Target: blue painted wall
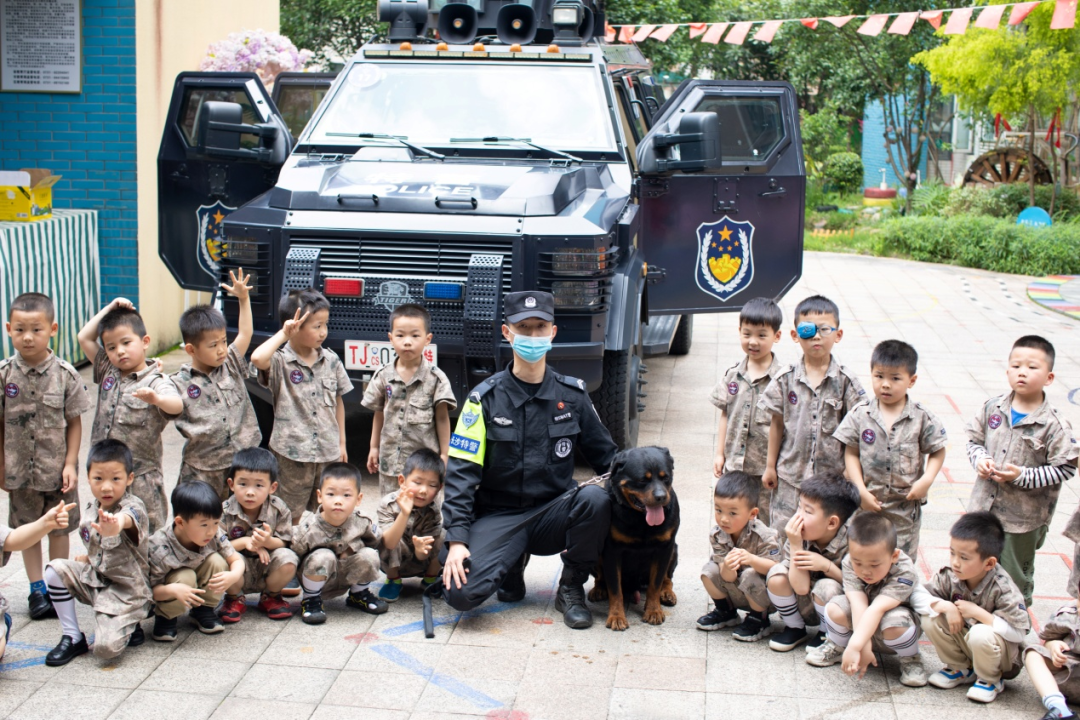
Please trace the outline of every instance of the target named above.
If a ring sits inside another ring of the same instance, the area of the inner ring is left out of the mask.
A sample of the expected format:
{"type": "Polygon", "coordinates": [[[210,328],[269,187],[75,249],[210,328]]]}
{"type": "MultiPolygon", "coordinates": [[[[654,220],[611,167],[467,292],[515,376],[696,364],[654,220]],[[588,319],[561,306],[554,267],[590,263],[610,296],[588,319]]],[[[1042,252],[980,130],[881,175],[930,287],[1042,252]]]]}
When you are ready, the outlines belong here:
{"type": "Polygon", "coordinates": [[[135,40],[135,0],[81,0],[83,20],[83,85],[81,94],[0,93],[0,168],[43,167],[65,177],[53,188],[54,207],[98,210],[99,236],[101,262],[101,295],[103,302],[122,295],[138,304],[136,135],[135,40]]]}
{"type": "MultiPolygon", "coordinates": [[[[902,184],[890,165],[885,144],[885,120],[881,103],[876,101],[867,104],[864,112],[862,154],[862,160],[864,171],[864,187],[878,187],[881,181],[881,167],[886,169],[886,181],[891,188],[899,188],[902,184]]],[[[921,176],[924,180],[927,176],[927,154],[924,148],[920,163],[921,176]]]]}

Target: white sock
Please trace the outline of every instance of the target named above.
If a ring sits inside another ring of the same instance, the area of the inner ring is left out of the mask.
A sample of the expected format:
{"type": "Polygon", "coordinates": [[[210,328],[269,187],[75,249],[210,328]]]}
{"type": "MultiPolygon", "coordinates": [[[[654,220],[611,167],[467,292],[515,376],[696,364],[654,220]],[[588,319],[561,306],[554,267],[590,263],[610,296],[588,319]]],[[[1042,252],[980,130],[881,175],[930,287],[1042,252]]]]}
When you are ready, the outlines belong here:
{"type": "Polygon", "coordinates": [[[814,602],[814,608],[816,613],[819,618],[819,627],[821,631],[825,630],[827,626],[826,612],[825,605],[814,602]]]}
{"type": "Polygon", "coordinates": [[[321,595],[321,589],[326,585],[326,580],[319,581],[313,580],[305,576],[301,576],[300,581],[303,592],[303,598],[306,598],[321,595]]]}
{"type": "Polygon", "coordinates": [[[353,584],[350,588],[350,593],[356,594],[362,592],[366,590],[370,587],[370,583],[359,583],[357,584],[353,584]]]}
{"type": "Polygon", "coordinates": [[[1047,710],[1055,712],[1057,717],[1065,717],[1069,715],[1071,711],[1069,710],[1064,697],[1060,692],[1057,692],[1048,694],[1042,698],[1042,702],[1047,710]]]}
{"type": "Polygon", "coordinates": [[[835,645],[839,647],[846,648],[852,635],[852,630],[844,628],[829,620],[827,614],[825,617],[825,628],[827,637],[835,645]]]}
{"type": "Polygon", "coordinates": [[[918,645],[919,629],[916,625],[912,625],[899,637],[893,640],[883,639],[884,645],[892,650],[900,657],[908,657],[916,655],[919,651],[918,645]]]}
{"type": "Polygon", "coordinates": [[[767,590],[768,596],[773,605],[778,611],[785,626],[790,628],[805,629],[805,622],[799,611],[797,598],[794,594],[788,595],[782,595],[774,594],[771,590],[767,590]]]}
{"type": "Polygon", "coordinates": [[[83,637],[78,624],[74,598],[58,575],[50,566],[45,567],[44,579],[48,587],[50,597],[59,619],[63,635],[71,637],[74,642],[80,641],[83,637]]]}

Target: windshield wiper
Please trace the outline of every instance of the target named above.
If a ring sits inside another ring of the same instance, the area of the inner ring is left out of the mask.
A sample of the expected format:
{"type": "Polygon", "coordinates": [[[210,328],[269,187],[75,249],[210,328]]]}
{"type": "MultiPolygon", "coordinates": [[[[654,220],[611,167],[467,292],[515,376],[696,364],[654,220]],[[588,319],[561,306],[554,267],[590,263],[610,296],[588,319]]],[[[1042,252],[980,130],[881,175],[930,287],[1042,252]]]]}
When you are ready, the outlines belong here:
{"type": "Polygon", "coordinates": [[[450,143],[466,143],[470,142],[477,143],[518,142],[555,156],[564,158],[573,162],[581,163],[582,159],[571,154],[555,149],[550,148],[534,143],[529,138],[518,138],[502,136],[489,136],[480,138],[450,138],[450,143]]]}
{"type": "Polygon", "coordinates": [[[444,160],[446,156],[437,152],[431,150],[407,141],[407,137],[375,133],[353,133],[327,132],[326,136],[347,137],[352,137],[364,139],[383,139],[395,141],[415,152],[431,157],[438,160],[444,160]]]}

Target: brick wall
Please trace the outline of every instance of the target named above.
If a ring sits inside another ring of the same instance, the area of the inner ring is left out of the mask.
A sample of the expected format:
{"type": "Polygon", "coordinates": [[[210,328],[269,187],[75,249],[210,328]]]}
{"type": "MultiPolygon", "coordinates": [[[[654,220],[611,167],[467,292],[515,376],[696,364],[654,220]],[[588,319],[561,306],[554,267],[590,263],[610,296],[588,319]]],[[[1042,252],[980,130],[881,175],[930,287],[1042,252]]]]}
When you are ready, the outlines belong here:
{"type": "Polygon", "coordinates": [[[65,176],[53,190],[55,208],[96,209],[99,214],[99,234],[101,265],[101,296],[104,302],[122,294],[138,304],[138,229],[136,167],[135,0],[81,0],[83,23],[83,85],[81,94],[0,93],[0,168],[43,167],[65,176]]]}

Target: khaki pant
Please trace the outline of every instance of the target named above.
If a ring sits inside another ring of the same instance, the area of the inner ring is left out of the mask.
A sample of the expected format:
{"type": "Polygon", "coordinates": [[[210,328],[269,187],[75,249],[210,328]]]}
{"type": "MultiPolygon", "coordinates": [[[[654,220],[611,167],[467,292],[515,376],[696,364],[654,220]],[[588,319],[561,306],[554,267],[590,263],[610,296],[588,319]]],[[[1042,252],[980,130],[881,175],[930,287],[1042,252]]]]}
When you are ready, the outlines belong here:
{"type": "Polygon", "coordinates": [[[160,470],[154,470],[135,477],[129,490],[144,503],[147,512],[149,525],[149,533],[152,534],[164,526],[169,514],[168,504],[164,488],[163,475],[160,470]]]}
{"type": "Polygon", "coordinates": [[[1034,587],[1034,575],[1036,552],[1044,545],[1048,530],[1048,526],[1043,526],[1032,531],[1025,533],[1005,533],[1005,543],[1000,559],[1000,563],[1016,584],[1023,594],[1026,606],[1031,606],[1034,587]]]}
{"type": "Polygon", "coordinates": [[[434,542],[428,556],[424,560],[417,559],[411,538],[403,537],[395,548],[379,550],[381,572],[388,573],[390,568],[399,568],[399,578],[407,578],[424,576],[431,561],[439,556],[443,546],[443,536],[441,532],[434,538],[434,542]]]}
{"type": "Polygon", "coordinates": [[[232,492],[228,489],[226,478],[230,471],[229,467],[213,470],[201,470],[186,463],[182,463],[178,482],[182,483],[198,481],[202,481],[212,486],[224,503],[232,492]]]}
{"type": "Polygon", "coordinates": [[[315,511],[318,506],[316,493],[322,471],[328,463],[310,463],[294,461],[274,451],[275,457],[279,464],[279,474],[277,494],[288,506],[294,517],[294,524],[304,510],[315,511]]]}
{"type": "Polygon", "coordinates": [[[266,579],[272,573],[287,565],[292,565],[294,569],[299,565],[299,559],[295,552],[288,548],[279,548],[270,552],[270,561],[268,565],[262,564],[257,555],[244,553],[245,569],[242,592],[246,594],[263,592],[266,588],[266,579]]]}
{"type": "MultiPolygon", "coordinates": [[[[920,622],[918,614],[911,608],[905,605],[900,605],[884,613],[880,623],[872,637],[872,648],[876,653],[894,655],[895,651],[884,644],[883,630],[893,628],[899,628],[905,631],[912,627],[920,628],[920,622]]],[[[828,605],[837,607],[847,619],[849,627],[854,632],[851,607],[846,595],[840,595],[833,598],[828,605]]]]}
{"type": "Polygon", "coordinates": [[[952,670],[974,669],[977,678],[996,684],[1003,678],[1015,677],[1019,670],[1016,645],[1006,641],[988,625],[979,623],[969,628],[965,627],[958,635],[949,634],[947,619],[943,614],[932,618],[928,616],[922,618],[922,629],[934,646],[941,661],[952,670]]]}
{"type": "Polygon", "coordinates": [[[57,506],[62,499],[67,504],[76,504],[69,514],[68,528],[55,530],[49,533],[49,537],[63,537],[79,529],[81,517],[77,487],[63,494],[59,489],[52,491],[41,491],[24,488],[9,491],[9,526],[13,529],[40,519],[49,509],[57,506]]]}
{"type": "Polygon", "coordinates": [[[56,559],[48,564],[59,577],[75,599],[94,608],[95,612],[95,621],[93,654],[100,659],[111,659],[120,655],[125,649],[131,635],[140,622],[146,618],[150,603],[148,590],[142,590],[146,595],[141,596],[125,591],[120,584],[113,584],[100,578],[87,564],[68,559],[56,559]]]}
{"type": "Polygon", "coordinates": [[[326,583],[321,591],[324,596],[336,595],[347,591],[352,585],[370,583],[379,576],[379,558],[375,549],[366,547],[353,554],[339,558],[331,550],[324,548],[314,550],[303,559],[300,574],[307,577],[326,577],[326,583]]]}
{"type": "MultiPolygon", "coordinates": [[[[228,570],[229,565],[219,553],[211,553],[196,569],[186,568],[181,568],[168,573],[165,577],[163,584],[179,583],[205,591],[201,598],[204,605],[212,608],[216,607],[221,598],[221,594],[215,593],[208,588],[208,584],[213,575],[228,570]]],[[[168,619],[178,618],[189,610],[180,600],[171,600],[156,603],[155,614],[168,619]]]]}
{"type": "Polygon", "coordinates": [[[721,577],[719,564],[709,560],[702,568],[702,577],[709,580],[715,587],[725,594],[733,607],[741,609],[750,609],[748,600],[752,600],[757,606],[767,610],[771,606],[765,582],[765,578],[752,568],[746,567],[740,569],[735,582],[728,582],[721,577]]]}

